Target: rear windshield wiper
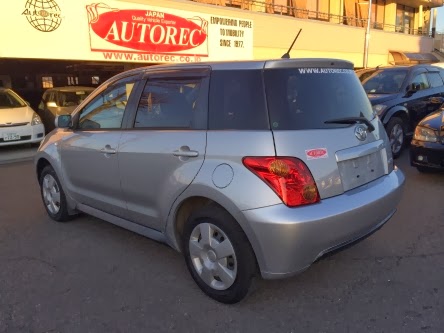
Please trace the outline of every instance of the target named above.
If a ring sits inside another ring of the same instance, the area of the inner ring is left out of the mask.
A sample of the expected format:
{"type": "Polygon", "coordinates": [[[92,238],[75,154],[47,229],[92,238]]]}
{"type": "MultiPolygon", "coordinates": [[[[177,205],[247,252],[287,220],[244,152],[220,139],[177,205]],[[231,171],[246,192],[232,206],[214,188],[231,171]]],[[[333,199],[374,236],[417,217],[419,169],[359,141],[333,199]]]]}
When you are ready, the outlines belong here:
{"type": "Polygon", "coordinates": [[[367,118],[363,117],[349,117],[345,118],[340,118],[336,119],[328,120],[323,123],[328,124],[354,124],[358,123],[365,124],[370,132],[374,131],[376,129],[375,128],[372,124],[367,118]]]}

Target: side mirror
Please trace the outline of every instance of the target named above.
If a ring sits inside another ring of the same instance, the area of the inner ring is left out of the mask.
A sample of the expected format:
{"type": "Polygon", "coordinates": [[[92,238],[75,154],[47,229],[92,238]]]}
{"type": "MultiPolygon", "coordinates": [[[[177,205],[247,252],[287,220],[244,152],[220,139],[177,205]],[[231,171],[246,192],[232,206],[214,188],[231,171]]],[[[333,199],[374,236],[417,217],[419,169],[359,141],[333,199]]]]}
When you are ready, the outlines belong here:
{"type": "Polygon", "coordinates": [[[71,115],[60,115],[55,118],[55,126],[58,128],[70,128],[72,125],[72,120],[71,115]]]}
{"type": "Polygon", "coordinates": [[[47,104],[47,107],[57,107],[57,104],[54,102],[47,102],[46,106],[47,104]]]}
{"type": "Polygon", "coordinates": [[[420,84],[418,83],[413,83],[407,86],[407,93],[411,95],[416,92],[420,90],[421,88],[420,84]]]}

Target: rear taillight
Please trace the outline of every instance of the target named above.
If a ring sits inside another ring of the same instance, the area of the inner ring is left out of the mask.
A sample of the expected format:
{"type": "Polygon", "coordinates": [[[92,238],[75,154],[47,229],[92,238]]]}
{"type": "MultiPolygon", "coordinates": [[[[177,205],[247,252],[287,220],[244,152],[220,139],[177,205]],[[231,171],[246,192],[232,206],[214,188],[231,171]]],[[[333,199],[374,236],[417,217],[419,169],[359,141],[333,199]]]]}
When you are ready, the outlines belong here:
{"type": "Polygon", "coordinates": [[[298,159],[293,157],[243,157],[243,164],[272,188],[287,206],[292,207],[320,202],[320,198],[317,187],[309,170],[305,163],[298,159]]]}

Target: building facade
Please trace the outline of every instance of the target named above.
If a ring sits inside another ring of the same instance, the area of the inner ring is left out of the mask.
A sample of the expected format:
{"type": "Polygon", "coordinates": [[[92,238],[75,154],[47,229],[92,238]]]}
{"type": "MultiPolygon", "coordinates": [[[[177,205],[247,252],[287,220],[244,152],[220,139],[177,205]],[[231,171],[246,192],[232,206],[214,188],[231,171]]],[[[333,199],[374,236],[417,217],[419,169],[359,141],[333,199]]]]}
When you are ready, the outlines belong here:
{"type": "MultiPolygon", "coordinates": [[[[112,75],[125,69],[152,64],[165,63],[277,58],[286,52],[298,31],[302,31],[291,53],[291,57],[304,57],[339,58],[351,61],[358,67],[363,67],[364,43],[370,1],[360,0],[105,0],[98,2],[87,0],[10,0],[0,2],[0,24],[2,28],[0,56],[0,85],[11,87],[26,95],[34,94],[36,99],[45,89],[53,86],[82,84],[96,86],[112,75]]],[[[416,52],[427,53],[433,50],[434,15],[433,9],[443,5],[441,0],[372,0],[368,65],[373,67],[391,62],[390,51],[416,52]]]]}

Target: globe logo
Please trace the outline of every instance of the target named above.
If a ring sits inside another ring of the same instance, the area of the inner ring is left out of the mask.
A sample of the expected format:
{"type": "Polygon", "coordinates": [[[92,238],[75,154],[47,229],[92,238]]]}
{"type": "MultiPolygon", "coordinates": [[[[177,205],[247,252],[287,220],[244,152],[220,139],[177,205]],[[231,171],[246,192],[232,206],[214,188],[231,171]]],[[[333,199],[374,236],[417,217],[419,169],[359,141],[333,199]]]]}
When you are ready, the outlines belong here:
{"type": "Polygon", "coordinates": [[[27,0],[25,5],[25,9],[22,15],[25,15],[29,23],[36,29],[42,32],[51,32],[57,29],[60,25],[62,21],[61,12],[59,5],[53,0],[27,0]]]}

